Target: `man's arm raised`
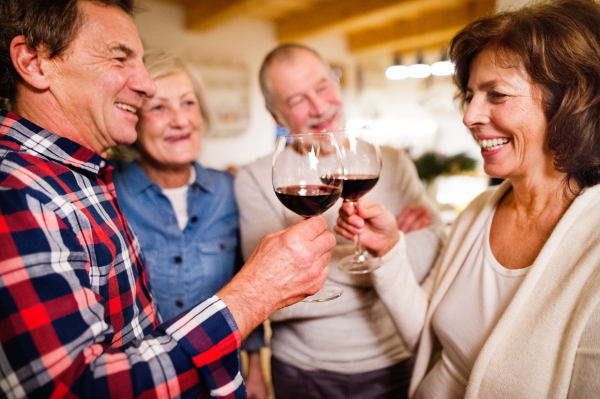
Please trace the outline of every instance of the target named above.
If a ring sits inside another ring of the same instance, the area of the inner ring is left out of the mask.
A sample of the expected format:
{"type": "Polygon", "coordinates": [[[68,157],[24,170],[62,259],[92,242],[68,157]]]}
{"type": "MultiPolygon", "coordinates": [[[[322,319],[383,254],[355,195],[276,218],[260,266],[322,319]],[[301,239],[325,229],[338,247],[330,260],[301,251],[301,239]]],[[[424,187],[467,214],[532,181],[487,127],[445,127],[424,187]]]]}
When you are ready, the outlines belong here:
{"type": "Polygon", "coordinates": [[[227,306],[236,321],[242,339],[276,310],[293,304],[318,291],[327,278],[327,267],[330,257],[329,251],[335,246],[336,241],[333,234],[326,231],[327,225],[322,217],[314,217],[284,230],[265,235],[244,266],[228,284],[216,294],[227,306]]]}

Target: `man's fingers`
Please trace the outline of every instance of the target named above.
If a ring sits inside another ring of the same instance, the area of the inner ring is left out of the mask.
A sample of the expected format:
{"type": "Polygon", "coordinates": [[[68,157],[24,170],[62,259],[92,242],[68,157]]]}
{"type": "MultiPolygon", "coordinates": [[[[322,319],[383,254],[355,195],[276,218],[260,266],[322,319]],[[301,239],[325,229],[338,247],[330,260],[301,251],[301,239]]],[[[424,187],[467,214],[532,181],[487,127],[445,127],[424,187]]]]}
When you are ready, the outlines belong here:
{"type": "Polygon", "coordinates": [[[406,233],[413,228],[413,224],[419,219],[420,209],[413,208],[402,213],[402,218],[398,224],[398,228],[406,233]]]}
{"type": "Polygon", "coordinates": [[[431,215],[429,211],[425,206],[415,207],[408,206],[397,216],[397,225],[399,229],[406,233],[424,228],[428,226],[430,222],[431,215]]]}
{"type": "Polygon", "coordinates": [[[316,254],[320,257],[325,255],[329,255],[329,251],[333,249],[336,244],[336,240],[334,235],[327,231],[326,231],[321,234],[312,240],[315,246],[316,254]]]}
{"type": "Polygon", "coordinates": [[[287,231],[294,232],[300,234],[300,236],[304,237],[311,241],[323,233],[327,228],[327,224],[324,218],[319,216],[320,217],[314,217],[307,220],[301,222],[285,230],[287,231]]]}

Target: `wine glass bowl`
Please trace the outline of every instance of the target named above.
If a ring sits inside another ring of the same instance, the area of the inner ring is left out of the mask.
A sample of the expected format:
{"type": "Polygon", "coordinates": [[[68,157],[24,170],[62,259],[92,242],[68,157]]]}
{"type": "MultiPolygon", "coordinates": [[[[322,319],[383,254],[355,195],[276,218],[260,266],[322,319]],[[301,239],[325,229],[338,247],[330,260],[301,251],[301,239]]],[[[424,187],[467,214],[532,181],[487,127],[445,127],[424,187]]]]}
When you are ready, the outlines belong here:
{"type": "MultiPolygon", "coordinates": [[[[339,145],[344,166],[344,173],[341,177],[344,181],[341,197],[347,202],[354,203],[370,191],[378,182],[382,164],[380,150],[368,126],[346,128],[334,133],[339,145]]],[[[360,242],[360,234],[355,239],[355,254],[342,259],[338,267],[343,271],[350,274],[362,274],[371,272],[380,267],[382,261],[362,249],[360,242]]]]}
{"type": "MultiPolygon", "coordinates": [[[[340,177],[344,172],[340,152],[335,137],[330,133],[306,133],[278,137],[273,161],[272,176],[273,186],[276,196],[283,205],[295,213],[305,218],[318,216],[334,205],[341,195],[344,182],[340,177]]],[[[340,297],[343,291],[340,287],[326,283],[316,294],[306,298],[303,302],[322,302],[340,297]]]]}

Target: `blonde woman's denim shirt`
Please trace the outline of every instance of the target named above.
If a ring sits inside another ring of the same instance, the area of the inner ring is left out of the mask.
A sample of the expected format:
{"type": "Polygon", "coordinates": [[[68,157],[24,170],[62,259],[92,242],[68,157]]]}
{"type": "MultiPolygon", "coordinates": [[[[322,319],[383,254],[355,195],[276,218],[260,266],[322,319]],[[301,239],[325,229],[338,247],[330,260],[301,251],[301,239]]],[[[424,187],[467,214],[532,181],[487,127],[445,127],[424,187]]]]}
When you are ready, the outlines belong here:
{"type": "MultiPolygon", "coordinates": [[[[159,186],[150,179],[136,162],[115,165],[113,174],[118,204],[137,236],[149,269],[151,291],[159,313],[165,321],[172,318],[213,296],[230,280],[243,264],[240,248],[238,210],[233,187],[233,176],[228,172],[205,168],[194,161],[196,179],[188,188],[188,222],[183,231],[179,228],[172,205],[159,186]]],[[[246,340],[241,349],[256,350],[265,345],[263,329],[261,325],[246,340]]]]}

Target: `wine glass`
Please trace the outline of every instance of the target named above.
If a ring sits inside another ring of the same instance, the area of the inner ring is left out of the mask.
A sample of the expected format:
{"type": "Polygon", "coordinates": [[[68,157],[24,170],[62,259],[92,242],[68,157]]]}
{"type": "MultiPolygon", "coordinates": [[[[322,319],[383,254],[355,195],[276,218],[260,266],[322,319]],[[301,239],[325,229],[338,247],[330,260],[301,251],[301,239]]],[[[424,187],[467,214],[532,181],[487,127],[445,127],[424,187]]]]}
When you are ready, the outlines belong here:
{"type": "MultiPolygon", "coordinates": [[[[344,184],[341,196],[345,202],[355,203],[375,186],[379,178],[382,165],[380,150],[368,126],[358,126],[343,129],[334,133],[338,142],[344,166],[344,184]]],[[[355,239],[355,251],[354,255],[343,258],[339,264],[339,269],[350,274],[362,274],[372,272],[381,266],[381,258],[374,257],[362,248],[359,234],[355,239]]]]}
{"type": "MultiPolygon", "coordinates": [[[[334,205],[341,194],[343,182],[339,177],[343,175],[343,168],[340,152],[333,134],[329,133],[309,133],[282,136],[278,138],[273,161],[272,176],[273,186],[276,195],[283,205],[300,216],[307,218],[319,215],[334,205]]],[[[303,302],[323,302],[340,297],[343,291],[340,287],[327,283],[316,294],[305,298],[303,302]]]]}

